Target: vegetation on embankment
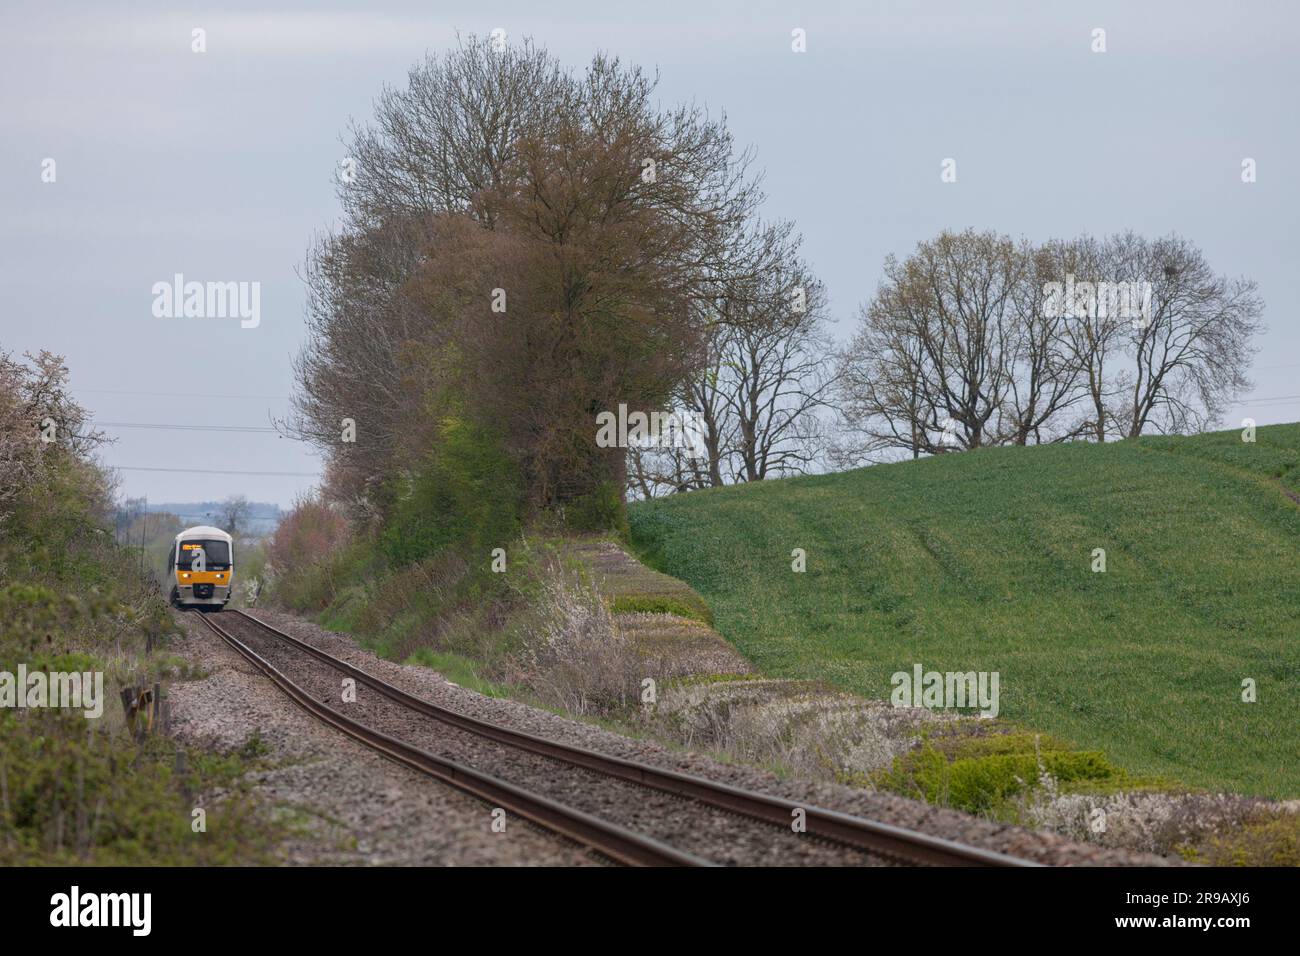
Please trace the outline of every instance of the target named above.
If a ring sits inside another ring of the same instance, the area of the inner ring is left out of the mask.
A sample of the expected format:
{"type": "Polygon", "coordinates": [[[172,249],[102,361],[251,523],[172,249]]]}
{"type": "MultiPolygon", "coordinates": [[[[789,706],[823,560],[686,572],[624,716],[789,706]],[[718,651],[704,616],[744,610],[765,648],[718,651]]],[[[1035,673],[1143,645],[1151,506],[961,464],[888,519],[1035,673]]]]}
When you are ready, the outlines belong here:
{"type": "Polygon", "coordinates": [[[1000,672],[1002,717],[1107,753],[1125,771],[1262,796],[1287,797],[1300,794],[1300,728],[1295,719],[1300,677],[1294,645],[1300,612],[1300,509],[1287,494],[1300,481],[1300,425],[1260,427],[1253,445],[1235,431],[1192,437],[981,450],[827,475],[745,485],[641,502],[628,509],[632,540],[653,567],[686,580],[710,602],[718,629],[770,676],[817,679],[869,697],[889,697],[891,675],[920,663],[927,670],[1000,672]],[[792,572],[793,549],[807,552],[807,572],[792,572]],[[1253,680],[1258,700],[1243,702],[1243,681],[1253,680]],[[1094,571],[1096,548],[1105,550],[1105,572],[1094,571]]]}
{"type": "MultiPolygon", "coordinates": [[[[1049,828],[1085,841],[1202,858],[1257,864],[1290,860],[1300,833],[1294,818],[1257,801],[1186,792],[1175,780],[1119,764],[1105,746],[1044,732],[1031,720],[952,720],[835,691],[832,680],[776,680],[758,673],[709,624],[714,612],[695,588],[633,560],[609,536],[570,536],[540,526],[507,542],[498,556],[471,527],[459,542],[440,539],[452,498],[436,493],[416,527],[438,536],[424,540],[408,531],[403,543],[419,557],[390,554],[383,526],[368,533],[350,532],[329,507],[318,501],[300,503],[270,545],[271,566],[283,568],[266,595],[274,602],[313,617],[391,659],[433,667],[457,683],[488,694],[510,696],[577,716],[613,720],[619,729],[807,779],[828,779],[896,793],[1005,821],[1049,828]],[[651,708],[639,697],[645,677],[655,678],[658,698],[651,708]]],[[[778,609],[766,594],[749,593],[755,608],[778,609]]],[[[708,492],[679,499],[708,501],[708,492]]]]}
{"type": "MultiPolygon", "coordinates": [[[[303,502],[270,544],[271,582],[263,598],[269,604],[309,616],[327,628],[352,634],[362,645],[391,660],[434,667],[452,681],[489,695],[507,695],[581,716],[597,716],[634,705],[642,678],[655,671],[654,652],[635,632],[615,627],[614,620],[646,615],[621,609],[614,595],[600,591],[597,572],[585,553],[602,542],[599,538],[575,539],[539,528],[503,542],[498,550],[467,541],[439,544],[426,552],[409,530],[405,541],[421,555],[409,561],[393,558],[385,544],[393,539],[385,530],[340,541],[322,557],[285,558],[304,524],[324,525],[323,505],[303,502]]],[[[687,588],[646,569],[655,586],[649,592],[620,592],[633,604],[674,604],[707,614],[701,599],[687,588]]],[[[733,657],[735,652],[705,625],[698,626],[733,657]]],[[[692,633],[678,637],[696,647],[707,641],[692,633]]],[[[425,528],[441,527],[436,511],[430,511],[425,528]]]]}
{"type": "Polygon", "coordinates": [[[141,568],[139,552],[113,543],[109,479],[91,460],[95,442],[85,414],[66,394],[66,373],[59,358],[45,353],[24,364],[0,353],[0,654],[0,671],[13,698],[0,708],[0,865],[211,865],[266,861],[280,829],[241,789],[244,772],[256,763],[256,753],[217,754],[183,746],[158,733],[137,740],[127,729],[118,693],[123,686],[148,686],[174,676],[188,676],[186,663],[165,648],[174,626],[152,576],[141,568]],[[27,675],[76,672],[102,675],[102,695],[78,708],[16,707],[20,667],[27,675]],[[40,440],[40,423],[47,418],[58,426],[47,441],[40,440]],[[202,829],[196,828],[196,808],[206,813],[202,829]]]}

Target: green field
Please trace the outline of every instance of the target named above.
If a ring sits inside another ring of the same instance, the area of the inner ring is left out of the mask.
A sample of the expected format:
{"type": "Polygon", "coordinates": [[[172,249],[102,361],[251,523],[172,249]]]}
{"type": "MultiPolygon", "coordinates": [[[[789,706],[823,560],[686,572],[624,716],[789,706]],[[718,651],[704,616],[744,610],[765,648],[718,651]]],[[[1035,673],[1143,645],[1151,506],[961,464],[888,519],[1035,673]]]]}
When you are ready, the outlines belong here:
{"type": "Polygon", "coordinates": [[[1256,444],[1244,444],[1237,430],[1194,437],[981,450],[828,475],[734,486],[639,503],[630,508],[631,539],[648,563],[695,586],[711,605],[717,628],[771,676],[817,678],[866,696],[888,697],[891,674],[920,663],[929,671],[999,671],[1002,716],[1105,752],[1130,772],[1165,776],[1189,785],[1276,797],[1300,796],[1300,506],[1286,492],[1300,496],[1300,424],[1259,428],[1256,444]],[[790,570],[794,548],[807,551],[807,573],[790,570]],[[1257,682],[1258,702],[1241,701],[1244,678],[1257,682]],[[1091,570],[1094,548],[1106,549],[1106,573],[1091,570]]]}

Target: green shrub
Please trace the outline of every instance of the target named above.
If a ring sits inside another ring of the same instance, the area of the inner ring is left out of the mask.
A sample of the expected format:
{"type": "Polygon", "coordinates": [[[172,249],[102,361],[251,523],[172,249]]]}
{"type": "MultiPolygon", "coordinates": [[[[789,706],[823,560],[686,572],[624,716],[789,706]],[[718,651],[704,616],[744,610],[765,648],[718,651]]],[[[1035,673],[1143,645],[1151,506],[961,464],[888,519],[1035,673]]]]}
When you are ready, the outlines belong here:
{"type": "Polygon", "coordinates": [[[322,559],[289,567],[277,567],[272,587],[272,597],[275,602],[293,610],[314,613],[320,612],[335,604],[352,583],[363,578],[376,563],[372,542],[361,538],[356,538],[328,553],[322,559]]]}
{"type": "Polygon", "coordinates": [[[890,769],[877,775],[875,785],[886,790],[974,813],[991,813],[1000,809],[1009,798],[1039,786],[1044,772],[1066,791],[1075,785],[1124,780],[1124,774],[1110,763],[1101,752],[1043,748],[1043,744],[1061,746],[1057,741],[1040,741],[1036,749],[1030,734],[998,734],[985,737],[927,739],[918,750],[896,757],[890,769]]]}
{"type": "Polygon", "coordinates": [[[31,672],[97,672],[103,675],[104,712],[88,719],[83,708],[0,708],[0,865],[223,864],[265,862],[281,828],[243,791],[241,759],[182,747],[158,734],[139,743],[125,731],[116,706],[119,686],[153,683],[176,666],[175,656],[153,652],[156,643],[177,629],[152,572],[143,570],[139,548],[118,546],[105,517],[112,512],[110,477],[93,462],[94,436],[46,444],[11,432],[14,420],[27,426],[47,415],[61,423],[60,434],[76,433],[91,417],[65,394],[66,373],[59,358],[42,351],[29,371],[0,352],[0,431],[13,438],[0,465],[0,670],[12,673],[22,664],[31,672]],[[206,810],[207,832],[195,832],[193,809],[206,810]]]}
{"type": "MultiPolygon", "coordinates": [[[[129,735],[107,729],[112,723],[108,708],[116,703],[110,667],[93,653],[68,648],[70,643],[100,646],[104,619],[123,615],[126,609],[104,598],[82,600],[41,584],[14,583],[0,589],[0,670],[13,672],[20,662],[31,671],[105,672],[105,712],[102,718],[89,722],[80,711],[65,709],[3,709],[0,717],[0,865],[64,864],[125,865],[203,865],[266,862],[282,831],[247,794],[242,779],[245,765],[238,755],[223,756],[185,748],[165,737],[153,736],[140,745],[129,735]],[[194,833],[192,810],[205,809],[207,832],[194,833]]],[[[131,662],[136,673],[151,673],[166,661],[147,659],[131,662]]]]}
{"type": "Polygon", "coordinates": [[[395,495],[397,503],[380,537],[380,550],[394,566],[400,567],[419,561],[450,547],[504,547],[519,531],[520,491],[516,469],[501,448],[497,436],[457,418],[447,418],[441,425],[437,456],[421,473],[404,482],[395,495]]]}
{"type": "Polygon", "coordinates": [[[612,482],[606,481],[601,483],[592,491],[576,498],[565,506],[565,522],[569,530],[580,533],[606,531],[614,531],[623,534],[627,533],[626,509],[620,488],[612,482]]]}

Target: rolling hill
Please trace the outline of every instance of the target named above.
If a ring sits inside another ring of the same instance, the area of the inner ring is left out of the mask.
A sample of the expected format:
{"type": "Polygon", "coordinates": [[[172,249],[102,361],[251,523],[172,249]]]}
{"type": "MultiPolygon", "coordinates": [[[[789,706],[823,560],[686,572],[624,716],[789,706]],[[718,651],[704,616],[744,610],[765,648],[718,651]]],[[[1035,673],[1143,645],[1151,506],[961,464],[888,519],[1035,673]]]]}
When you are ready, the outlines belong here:
{"type": "Polygon", "coordinates": [[[922,664],[926,670],[1000,672],[1002,717],[1106,752],[1132,773],[1162,775],[1189,785],[1274,797],[1300,796],[1300,424],[1261,427],[1252,445],[1237,430],[1190,437],[1153,437],[1101,445],[1088,443],[981,450],[824,475],[728,487],[638,503],[630,507],[631,540],[648,564],[688,582],[709,601],[717,629],[770,676],[817,679],[870,697],[889,697],[891,674],[922,664]],[[792,571],[792,550],[806,550],[807,572],[792,571]],[[1258,701],[1243,702],[1243,680],[1254,680],[1258,701]],[[1106,571],[1093,571],[1097,548],[1105,549],[1106,571]]]}

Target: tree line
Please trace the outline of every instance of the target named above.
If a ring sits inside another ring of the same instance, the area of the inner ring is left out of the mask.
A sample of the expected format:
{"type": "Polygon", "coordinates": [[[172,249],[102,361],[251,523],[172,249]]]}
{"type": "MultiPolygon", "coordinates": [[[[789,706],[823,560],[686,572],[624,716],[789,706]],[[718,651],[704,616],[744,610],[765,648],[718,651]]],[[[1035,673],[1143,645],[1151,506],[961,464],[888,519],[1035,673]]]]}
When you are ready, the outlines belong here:
{"type": "Polygon", "coordinates": [[[1195,246],[1177,236],[1152,240],[1130,234],[1032,244],[991,233],[944,233],[885,263],[884,276],[847,347],[837,348],[830,335],[827,291],[807,262],[794,224],[761,218],[762,190],[752,151],[737,149],[724,116],[694,104],[664,107],[655,98],[658,77],[601,54],[576,73],[528,41],[503,47],[473,36],[411,68],[405,86],[382,90],[370,121],[349,128],[337,184],[343,215],[339,229],[314,240],[305,265],[308,339],[296,363],[297,395],[289,431],[327,450],[327,491],[360,524],[389,525],[402,513],[428,542],[448,537],[468,515],[559,513],[573,527],[618,525],[625,494],[647,496],[871,461],[999,444],[1106,438],[1203,427],[1242,389],[1262,306],[1253,282],[1218,277],[1195,246]],[[697,447],[604,447],[596,441],[596,417],[620,407],[686,410],[699,428],[697,447]]]}
{"type": "Polygon", "coordinates": [[[1235,395],[1249,386],[1247,374],[1263,307],[1254,281],[1217,276],[1198,247],[1178,236],[1150,239],[1128,232],[1101,239],[1086,237],[1033,244],[993,233],[968,231],[922,242],[905,261],[888,258],[876,296],[860,311],[858,332],[840,356],[837,389],[845,434],[838,451],[842,462],[892,449],[914,456],[996,445],[1136,437],[1147,432],[1193,432],[1217,421],[1235,395]]]}

